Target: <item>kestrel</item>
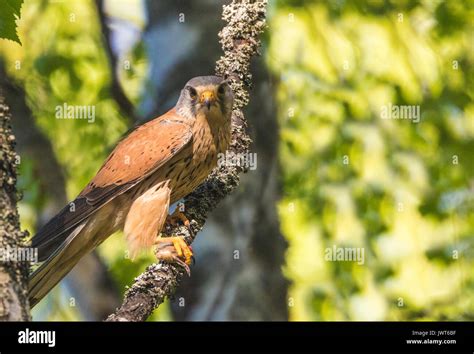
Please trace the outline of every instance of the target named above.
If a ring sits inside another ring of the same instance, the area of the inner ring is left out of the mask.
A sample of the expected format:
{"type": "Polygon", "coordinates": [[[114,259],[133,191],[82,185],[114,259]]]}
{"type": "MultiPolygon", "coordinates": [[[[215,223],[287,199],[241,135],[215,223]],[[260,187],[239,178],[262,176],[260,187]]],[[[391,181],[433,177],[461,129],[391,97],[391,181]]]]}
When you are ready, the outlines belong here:
{"type": "MultiPolygon", "coordinates": [[[[38,247],[39,261],[44,261],[38,269],[31,274],[29,282],[29,297],[31,306],[36,305],[77,263],[83,256],[90,252],[116,231],[123,229],[131,255],[135,255],[140,251],[158,245],[157,259],[182,264],[189,271],[188,265],[192,256],[192,250],[181,237],[160,237],[160,233],[168,217],[169,206],[187,195],[203,182],[217,164],[218,154],[225,152],[230,142],[231,115],[233,102],[233,94],[231,88],[223,78],[215,76],[202,76],[191,79],[182,90],[176,106],[165,114],[136,128],[116,146],[95,176],[73,202],[64,208],[32,238],[32,247],[38,247]]],[[[179,213],[174,215],[186,221],[179,213]]]]}

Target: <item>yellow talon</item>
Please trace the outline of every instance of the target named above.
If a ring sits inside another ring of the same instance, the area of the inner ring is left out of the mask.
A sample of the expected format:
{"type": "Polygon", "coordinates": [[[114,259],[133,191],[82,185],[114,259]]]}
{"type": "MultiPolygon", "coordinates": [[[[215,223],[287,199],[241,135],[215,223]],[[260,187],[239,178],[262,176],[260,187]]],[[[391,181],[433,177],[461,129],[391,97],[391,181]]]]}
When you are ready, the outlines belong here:
{"type": "Polygon", "coordinates": [[[180,239],[185,246],[186,247],[182,247],[182,250],[184,254],[185,262],[187,265],[191,264],[191,261],[193,254],[192,250],[181,237],[180,239]]]}
{"type": "Polygon", "coordinates": [[[188,274],[189,276],[190,272],[189,265],[193,259],[193,254],[191,246],[188,246],[182,237],[175,236],[173,237],[160,237],[156,239],[155,244],[157,248],[155,252],[157,259],[169,263],[177,263],[183,266],[188,274]]]}
{"type": "Polygon", "coordinates": [[[172,240],[171,240],[179,258],[182,258],[183,254],[181,246],[179,241],[182,239],[178,237],[172,237],[172,240]]]}

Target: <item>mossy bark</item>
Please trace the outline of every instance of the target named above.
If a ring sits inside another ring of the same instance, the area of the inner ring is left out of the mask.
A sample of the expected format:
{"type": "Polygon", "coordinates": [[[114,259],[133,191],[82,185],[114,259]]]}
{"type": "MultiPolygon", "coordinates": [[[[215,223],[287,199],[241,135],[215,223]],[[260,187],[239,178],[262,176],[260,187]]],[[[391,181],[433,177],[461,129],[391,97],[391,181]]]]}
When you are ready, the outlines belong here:
{"type": "Polygon", "coordinates": [[[16,183],[17,175],[16,170],[19,160],[19,158],[14,149],[15,142],[15,138],[11,130],[9,109],[6,103],[0,87],[0,250],[0,321],[26,321],[30,320],[27,290],[28,263],[6,258],[7,252],[18,249],[27,233],[21,231],[17,206],[18,197],[16,189],[16,183]]]}

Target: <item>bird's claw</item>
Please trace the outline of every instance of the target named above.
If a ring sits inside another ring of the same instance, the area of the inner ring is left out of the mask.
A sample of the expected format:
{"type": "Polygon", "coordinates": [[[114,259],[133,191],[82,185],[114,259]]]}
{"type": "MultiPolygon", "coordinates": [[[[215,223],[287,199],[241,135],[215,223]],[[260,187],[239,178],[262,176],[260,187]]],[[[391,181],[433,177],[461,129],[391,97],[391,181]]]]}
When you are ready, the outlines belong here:
{"type": "Polygon", "coordinates": [[[155,245],[157,245],[155,252],[155,254],[158,260],[163,261],[167,263],[173,263],[181,265],[185,270],[189,277],[190,275],[190,270],[189,265],[195,262],[193,254],[192,247],[187,245],[187,244],[182,237],[174,236],[172,237],[161,237],[156,240],[155,245]]]}
{"type": "Polygon", "coordinates": [[[190,269],[189,265],[184,262],[180,259],[178,258],[174,258],[174,262],[177,264],[178,264],[184,268],[189,278],[191,275],[190,269]]]}

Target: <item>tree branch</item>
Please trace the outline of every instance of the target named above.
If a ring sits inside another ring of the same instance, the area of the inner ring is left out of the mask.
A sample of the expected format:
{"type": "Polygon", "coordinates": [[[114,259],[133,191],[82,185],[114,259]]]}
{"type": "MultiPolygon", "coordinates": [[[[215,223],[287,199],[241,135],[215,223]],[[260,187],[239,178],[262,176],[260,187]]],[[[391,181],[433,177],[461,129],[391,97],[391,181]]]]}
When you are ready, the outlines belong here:
{"type": "MultiPolygon", "coordinates": [[[[257,54],[260,43],[258,36],[263,32],[266,26],[266,10],[267,0],[254,1],[250,0],[234,0],[228,5],[224,5],[222,19],[228,23],[219,34],[220,42],[225,53],[216,64],[216,74],[221,76],[228,77],[235,96],[234,108],[232,116],[232,141],[228,152],[241,155],[248,153],[251,140],[246,131],[247,124],[241,109],[248,104],[249,96],[247,89],[251,87],[250,59],[257,54]]],[[[108,317],[107,321],[143,321],[147,319],[156,307],[162,303],[165,298],[173,295],[181,279],[184,275],[184,271],[179,265],[158,263],[151,265],[139,276],[135,280],[133,285],[127,290],[122,306],[113,314],[108,317]]],[[[224,165],[216,168],[204,183],[191,194],[185,198],[186,214],[191,223],[195,235],[203,226],[208,215],[226,195],[230,194],[239,185],[239,174],[247,171],[244,166],[232,165],[224,165]]],[[[184,227],[179,227],[173,230],[167,230],[165,234],[181,235],[185,237],[187,243],[190,244],[195,240],[184,227]]]]}

